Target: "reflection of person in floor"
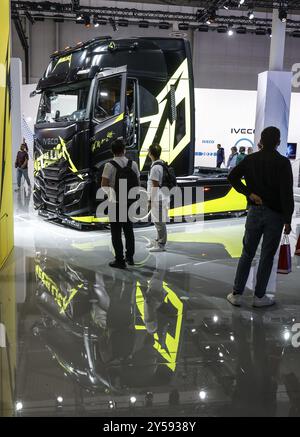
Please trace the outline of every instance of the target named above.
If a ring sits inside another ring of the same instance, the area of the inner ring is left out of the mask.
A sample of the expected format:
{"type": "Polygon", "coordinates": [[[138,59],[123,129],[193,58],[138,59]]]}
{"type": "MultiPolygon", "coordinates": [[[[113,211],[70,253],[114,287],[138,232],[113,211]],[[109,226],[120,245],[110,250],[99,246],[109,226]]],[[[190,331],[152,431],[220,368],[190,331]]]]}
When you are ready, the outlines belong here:
{"type": "Polygon", "coordinates": [[[236,372],[236,383],[232,397],[232,401],[233,415],[252,416],[272,416],[276,415],[277,405],[278,372],[282,353],[282,347],[278,345],[276,341],[267,341],[266,334],[266,327],[264,323],[262,314],[257,314],[252,322],[243,318],[240,314],[233,314],[232,324],[234,341],[236,348],[237,355],[236,372]]]}

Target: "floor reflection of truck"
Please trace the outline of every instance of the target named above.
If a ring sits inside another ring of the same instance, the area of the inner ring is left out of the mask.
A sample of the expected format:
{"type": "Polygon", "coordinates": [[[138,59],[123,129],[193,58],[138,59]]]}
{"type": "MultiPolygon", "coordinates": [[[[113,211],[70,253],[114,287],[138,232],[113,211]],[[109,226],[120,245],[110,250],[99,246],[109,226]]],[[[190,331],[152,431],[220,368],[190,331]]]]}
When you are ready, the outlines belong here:
{"type": "MultiPolygon", "coordinates": [[[[222,173],[212,172],[210,179],[203,178],[201,171],[191,178],[186,176],[193,174],[195,138],[194,87],[191,53],[189,43],[181,39],[141,38],[113,40],[109,37],[101,37],[54,54],[46,71],[38,84],[36,92],[42,94],[35,128],[34,165],[35,180],[34,203],[40,215],[48,219],[78,228],[94,225],[100,220],[96,218],[96,194],[104,164],[111,159],[110,146],[114,138],[123,137],[128,145],[126,155],[138,162],[144,181],[149,168],[148,149],[153,142],[159,142],[163,149],[162,159],[172,165],[178,177],[179,186],[207,186],[203,203],[210,202],[203,209],[203,205],[185,205],[194,213],[220,213],[244,210],[246,205],[242,196],[234,194],[222,173]]],[[[173,210],[170,215],[174,217],[180,213],[173,210]]]]}

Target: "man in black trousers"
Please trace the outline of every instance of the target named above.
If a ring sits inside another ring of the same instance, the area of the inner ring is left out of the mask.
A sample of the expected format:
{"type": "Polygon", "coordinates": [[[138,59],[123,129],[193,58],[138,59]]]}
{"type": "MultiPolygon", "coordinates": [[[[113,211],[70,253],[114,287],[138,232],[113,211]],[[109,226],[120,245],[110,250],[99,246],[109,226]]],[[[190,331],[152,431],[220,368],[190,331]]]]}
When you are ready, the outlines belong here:
{"type": "Polygon", "coordinates": [[[128,208],[125,213],[126,218],[122,220],[120,210],[125,204],[129,206],[129,199],[124,204],[124,199],[119,199],[119,192],[120,184],[122,185],[127,184],[128,192],[132,188],[136,187],[140,185],[140,175],[137,163],[127,159],[125,155],[126,150],[124,141],[121,139],[117,139],[112,144],[112,152],[115,158],[106,164],[103,170],[101,188],[108,187],[114,189],[116,204],[116,217],[112,220],[110,217],[110,223],[112,242],[115,253],[115,260],[108,265],[114,268],[126,269],[126,264],[134,265],[135,241],[133,228],[133,224],[128,216],[128,208]],[[122,229],[124,233],[126,242],[126,259],[124,259],[124,255],[122,239],[122,229]]]}
{"type": "Polygon", "coordinates": [[[292,217],[294,209],[293,176],[290,161],[276,150],[280,144],[280,131],[275,127],[267,127],[261,134],[262,149],[258,152],[248,156],[232,170],[228,177],[229,182],[239,192],[246,196],[249,204],[247,221],[243,244],[243,250],[237,270],[233,290],[226,298],[232,305],[241,306],[241,298],[245,288],[253,259],[261,239],[263,238],[259,265],[257,275],[257,283],[253,303],[253,307],[264,307],[272,305],[276,302],[265,294],[272,269],[274,258],[280,243],[283,229],[286,235],[290,234],[292,217]],[[246,184],[242,183],[243,178],[246,184]]]}

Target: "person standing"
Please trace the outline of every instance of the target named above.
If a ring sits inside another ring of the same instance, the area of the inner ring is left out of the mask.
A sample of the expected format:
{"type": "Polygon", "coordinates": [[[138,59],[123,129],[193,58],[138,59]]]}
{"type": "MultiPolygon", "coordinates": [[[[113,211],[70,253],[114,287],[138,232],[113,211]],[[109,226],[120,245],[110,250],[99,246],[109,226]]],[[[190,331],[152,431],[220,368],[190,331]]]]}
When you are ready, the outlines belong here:
{"type": "Polygon", "coordinates": [[[224,162],[225,165],[225,153],[224,148],[220,145],[222,144],[218,144],[217,147],[217,168],[221,168],[221,166],[224,162]]]}
{"type": "Polygon", "coordinates": [[[228,169],[231,170],[236,166],[236,163],[238,155],[238,151],[236,146],[233,146],[231,149],[231,153],[228,159],[227,166],[228,169]]]}
{"type": "Polygon", "coordinates": [[[254,153],[254,151],[253,147],[249,146],[251,147],[248,147],[247,152],[248,155],[250,155],[254,153]]]}
{"type": "Polygon", "coordinates": [[[132,222],[128,216],[128,211],[129,203],[127,209],[126,220],[120,218],[120,208],[122,207],[122,203],[119,198],[119,184],[126,180],[128,191],[132,188],[140,185],[140,175],[137,163],[127,159],[125,155],[126,148],[123,139],[117,139],[112,144],[112,152],[114,156],[113,160],[106,164],[103,171],[102,177],[101,188],[108,187],[113,189],[116,195],[117,210],[114,219],[110,221],[110,225],[112,242],[115,253],[115,261],[109,263],[110,267],[124,269],[126,268],[126,263],[132,266],[134,265],[135,240],[132,222]],[[122,231],[124,232],[126,243],[126,257],[124,260],[124,252],[122,240],[122,231]]]}
{"type": "Polygon", "coordinates": [[[25,144],[21,144],[20,149],[18,152],[15,163],[15,167],[17,170],[17,182],[18,188],[14,191],[19,191],[21,186],[22,175],[24,177],[27,183],[29,189],[31,189],[31,183],[28,174],[28,166],[29,156],[26,150],[25,144]]]}
{"type": "Polygon", "coordinates": [[[155,241],[149,245],[149,252],[166,252],[167,236],[167,228],[166,224],[168,219],[169,199],[160,189],[162,187],[164,175],[164,171],[167,171],[165,162],[160,159],[162,151],[161,145],[151,145],[149,148],[148,154],[152,162],[148,179],[147,189],[149,202],[149,206],[151,209],[151,216],[157,232],[157,237],[155,241]]]}
{"type": "Polygon", "coordinates": [[[239,153],[236,160],[236,165],[238,165],[245,159],[247,155],[246,154],[246,148],[242,146],[241,146],[239,150],[239,153]]]}
{"type": "Polygon", "coordinates": [[[263,239],[254,298],[253,307],[263,307],[272,305],[276,302],[265,294],[272,269],[275,255],[279,246],[283,229],[285,234],[290,234],[292,217],[294,209],[293,182],[293,175],[290,161],[276,150],[280,143],[280,131],[275,127],[268,127],[262,132],[261,137],[262,150],[247,157],[229,173],[228,179],[232,186],[239,192],[245,195],[248,199],[249,207],[243,244],[243,249],[237,270],[233,290],[226,298],[232,305],[241,306],[241,298],[245,288],[253,259],[261,239],[263,239]],[[245,185],[241,180],[245,179],[245,185]]]}

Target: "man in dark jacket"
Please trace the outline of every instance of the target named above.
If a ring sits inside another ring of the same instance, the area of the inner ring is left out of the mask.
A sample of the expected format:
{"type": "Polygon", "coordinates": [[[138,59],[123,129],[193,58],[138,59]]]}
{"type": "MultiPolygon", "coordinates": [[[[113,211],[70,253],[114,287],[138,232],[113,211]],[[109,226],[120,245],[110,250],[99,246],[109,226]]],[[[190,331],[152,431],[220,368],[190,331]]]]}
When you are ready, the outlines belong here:
{"type": "Polygon", "coordinates": [[[253,304],[256,308],[268,306],[276,303],[266,295],[266,289],[272,269],[274,257],[280,243],[283,227],[285,234],[290,234],[292,217],[294,209],[293,176],[290,161],[279,153],[277,149],[280,143],[280,130],[274,127],[268,127],[262,132],[261,139],[262,149],[258,152],[246,157],[238,166],[234,168],[228,177],[229,181],[236,190],[247,197],[249,204],[249,209],[243,243],[243,250],[237,271],[233,291],[226,297],[230,303],[237,306],[241,306],[241,297],[244,291],[250,271],[251,265],[261,239],[263,237],[260,259],[257,275],[257,282],[253,304]],[[243,177],[246,184],[242,182],[243,177]]]}
{"type": "Polygon", "coordinates": [[[222,144],[218,144],[217,147],[217,168],[220,168],[223,163],[225,163],[225,153],[224,148],[220,145],[222,144]]]}

